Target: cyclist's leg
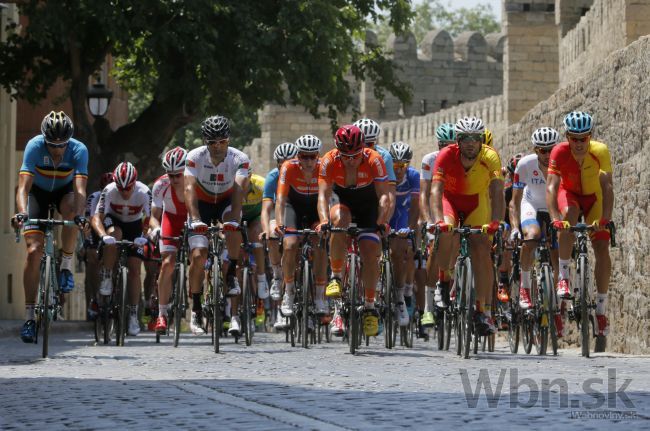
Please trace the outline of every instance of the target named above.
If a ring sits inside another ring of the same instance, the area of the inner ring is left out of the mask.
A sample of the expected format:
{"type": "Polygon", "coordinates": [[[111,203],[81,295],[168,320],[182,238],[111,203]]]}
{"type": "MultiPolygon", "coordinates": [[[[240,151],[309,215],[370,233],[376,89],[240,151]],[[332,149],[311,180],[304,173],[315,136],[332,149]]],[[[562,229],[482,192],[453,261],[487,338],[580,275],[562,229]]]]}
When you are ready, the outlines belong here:
{"type": "Polygon", "coordinates": [[[266,276],[264,249],[262,245],[259,241],[259,238],[262,231],[262,226],[260,217],[258,216],[250,221],[248,225],[248,236],[254,247],[253,252],[256,264],[257,286],[257,297],[260,299],[266,299],[269,295],[269,291],[266,276]]]}
{"type": "Polygon", "coordinates": [[[534,251],[541,234],[540,226],[537,217],[537,210],[533,205],[524,198],[521,203],[521,226],[525,240],[522,245],[520,260],[521,266],[521,282],[519,295],[521,308],[528,309],[532,305],[530,299],[530,293],[531,283],[530,274],[534,256],[534,251]]]}
{"type": "Polygon", "coordinates": [[[129,256],[127,260],[128,274],[127,280],[129,296],[129,303],[133,308],[137,307],[140,301],[142,290],[141,273],[142,259],[134,256],[129,256]]]}
{"type": "MultiPolygon", "coordinates": [[[[238,308],[241,291],[237,280],[236,273],[238,262],[238,257],[241,256],[242,250],[241,248],[242,236],[239,231],[230,231],[225,233],[226,243],[226,248],[228,252],[229,259],[226,276],[226,283],[229,289],[228,294],[230,296],[231,304],[231,318],[238,318],[239,310],[238,308]]],[[[231,220],[233,216],[231,212],[230,204],[223,210],[223,213],[218,219],[224,221],[231,220]]],[[[241,219],[241,213],[238,217],[234,217],[237,219],[241,219]]]]}
{"type": "MultiPolygon", "coordinates": [[[[332,233],[330,237],[330,265],[332,273],[332,279],[325,290],[328,297],[336,297],[340,296],[342,287],[341,280],[343,279],[346,254],[346,235],[343,233],[332,233]]],[[[332,203],[330,210],[330,218],[332,226],[338,228],[348,228],[352,220],[352,216],[349,208],[338,201],[338,197],[333,193],[332,203]]]]}
{"type": "MultiPolygon", "coordinates": [[[[70,227],[62,227],[61,238],[61,242],[63,255],[63,259],[69,259],[69,270],[72,271],[72,255],[75,249],[77,241],[77,235],[79,234],[79,230],[76,226],[70,227]]],[[[58,203],[58,210],[64,220],[73,220],[77,212],[75,206],[74,194],[71,190],[63,195],[58,203]]],[[[63,261],[61,263],[61,268],[67,268],[67,263],[63,261]]]]}
{"type": "Polygon", "coordinates": [[[285,290],[281,307],[282,312],[285,316],[292,314],[293,309],[292,309],[295,292],[295,280],[296,258],[299,238],[296,234],[284,234],[283,240],[282,269],[285,286],[285,290]]]}
{"type": "MultiPolygon", "coordinates": [[[[562,230],[558,232],[559,253],[559,269],[558,288],[562,282],[567,283],[570,278],[570,264],[571,254],[575,238],[574,234],[567,230],[562,230]]],[[[560,187],[558,191],[558,206],[562,214],[563,220],[567,221],[572,225],[576,225],[580,212],[580,206],[576,196],[560,187]]],[[[572,292],[568,292],[568,283],[566,291],[572,295],[572,292]]]]}

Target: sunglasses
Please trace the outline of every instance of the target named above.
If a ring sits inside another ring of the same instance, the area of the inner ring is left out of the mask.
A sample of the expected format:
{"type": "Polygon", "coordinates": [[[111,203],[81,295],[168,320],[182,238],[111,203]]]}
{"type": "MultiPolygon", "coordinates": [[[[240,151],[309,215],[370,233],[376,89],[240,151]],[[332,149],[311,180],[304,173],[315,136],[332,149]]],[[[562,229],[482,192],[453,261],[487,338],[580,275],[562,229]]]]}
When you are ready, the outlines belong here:
{"type": "Polygon", "coordinates": [[[54,143],[46,141],[46,145],[51,148],[64,148],[68,145],[69,141],[68,141],[61,143],[54,143]]]}
{"type": "Polygon", "coordinates": [[[344,160],[354,160],[358,159],[362,156],[362,152],[358,152],[358,153],[352,155],[340,154],[340,157],[344,160]]]}
{"type": "Polygon", "coordinates": [[[183,176],[183,172],[178,172],[180,173],[167,173],[167,176],[170,178],[177,178],[183,176]]]}
{"type": "Polygon", "coordinates": [[[481,144],[484,140],[484,135],[482,134],[469,134],[467,135],[463,135],[458,137],[458,142],[462,144],[473,142],[481,142],[481,144]]]}
{"type": "Polygon", "coordinates": [[[406,168],[408,167],[410,163],[408,162],[394,162],[393,165],[394,168],[397,169],[402,168],[406,168]]]}
{"type": "Polygon", "coordinates": [[[551,153],[552,149],[553,148],[535,148],[535,152],[543,155],[551,153]]]}
{"type": "Polygon", "coordinates": [[[316,160],[318,157],[318,155],[316,154],[298,154],[298,158],[302,160],[316,160]]]}
{"type": "Polygon", "coordinates": [[[205,141],[207,146],[225,144],[229,143],[229,138],[223,138],[225,139],[221,139],[207,140],[205,141]]]}
{"type": "Polygon", "coordinates": [[[585,143],[583,142],[588,142],[590,138],[590,136],[586,136],[578,137],[566,134],[567,138],[569,141],[578,142],[585,143]]]}

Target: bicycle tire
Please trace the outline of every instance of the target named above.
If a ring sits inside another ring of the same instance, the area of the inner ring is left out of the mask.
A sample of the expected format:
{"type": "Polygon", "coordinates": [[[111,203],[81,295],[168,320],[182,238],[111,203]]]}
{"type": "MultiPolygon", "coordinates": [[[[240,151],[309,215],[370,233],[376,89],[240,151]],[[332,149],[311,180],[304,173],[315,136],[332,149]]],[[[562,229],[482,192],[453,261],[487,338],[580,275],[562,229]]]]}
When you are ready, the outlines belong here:
{"type": "Polygon", "coordinates": [[[252,343],[253,332],[251,326],[254,326],[254,321],[251,317],[253,312],[252,307],[252,298],[251,300],[252,289],[250,277],[250,270],[248,266],[244,266],[242,273],[243,287],[243,296],[244,302],[243,313],[244,317],[243,322],[245,332],[244,337],[246,346],[250,346],[252,343]]]}
{"type": "Polygon", "coordinates": [[[466,308],[465,313],[466,317],[465,322],[465,333],[464,358],[468,360],[472,340],[474,333],[474,307],[475,301],[474,282],[471,261],[468,257],[464,261],[464,286],[466,301],[466,308]]]}
{"type": "Polygon", "coordinates": [[[436,314],[436,331],[438,350],[440,351],[444,350],[445,346],[446,337],[445,336],[446,329],[445,310],[443,309],[437,309],[436,314]]]}
{"type": "Polygon", "coordinates": [[[98,312],[93,322],[94,335],[96,344],[99,344],[101,339],[102,339],[103,323],[101,312],[98,312]]]}
{"type": "Polygon", "coordinates": [[[103,341],[104,345],[108,345],[110,342],[110,334],[114,328],[113,321],[110,314],[111,305],[110,303],[110,299],[106,301],[106,302],[102,310],[101,315],[103,326],[103,341]]]}
{"type": "Polygon", "coordinates": [[[530,287],[530,294],[531,304],[533,308],[532,311],[531,332],[533,345],[535,348],[537,355],[542,355],[545,351],[544,334],[542,329],[544,316],[544,307],[543,298],[540,298],[539,291],[539,286],[535,285],[530,287]]]}
{"type": "Polygon", "coordinates": [[[214,353],[219,353],[220,349],[220,340],[223,329],[222,325],[221,305],[223,289],[221,276],[221,264],[219,258],[215,258],[212,268],[212,291],[210,308],[211,308],[212,319],[213,343],[213,347],[214,353]]]}
{"type": "Polygon", "coordinates": [[[116,344],[119,346],[124,346],[125,342],[125,336],[127,324],[126,299],[127,295],[127,281],[128,269],[125,267],[120,267],[118,271],[118,285],[120,289],[118,301],[118,321],[116,337],[116,344]]]}
{"type": "Polygon", "coordinates": [[[590,352],[589,327],[590,323],[589,318],[590,315],[588,305],[589,295],[587,283],[587,272],[588,270],[586,258],[585,256],[579,256],[578,261],[578,267],[577,271],[579,279],[580,295],[580,303],[581,349],[582,356],[587,357],[588,359],[590,352]]]}
{"type": "Polygon", "coordinates": [[[529,316],[524,316],[521,321],[522,341],[522,346],[526,354],[530,354],[532,350],[533,343],[532,339],[533,337],[531,320],[529,316]]]}
{"type": "Polygon", "coordinates": [[[463,352],[463,344],[465,333],[465,320],[466,316],[463,312],[465,302],[464,291],[462,285],[462,265],[458,259],[455,268],[455,275],[454,284],[456,291],[457,302],[456,313],[456,355],[461,356],[463,352]]]}
{"type": "Polygon", "coordinates": [[[350,282],[350,307],[349,326],[350,336],[348,337],[350,353],[354,355],[357,349],[357,345],[359,336],[358,318],[356,306],[357,298],[357,289],[358,289],[356,277],[356,260],[353,255],[350,260],[348,275],[350,282]]]}
{"type": "Polygon", "coordinates": [[[452,329],[454,325],[454,315],[453,310],[449,309],[444,312],[445,337],[444,350],[449,351],[452,332],[452,329]]]}
{"type": "Polygon", "coordinates": [[[296,346],[296,328],[297,324],[296,323],[296,319],[294,315],[293,315],[289,317],[289,326],[288,333],[290,338],[291,346],[294,347],[296,346]]]}
{"type": "Polygon", "coordinates": [[[393,303],[394,303],[392,284],[392,279],[390,271],[390,266],[388,262],[384,262],[382,266],[382,287],[384,291],[384,315],[385,347],[388,349],[392,349],[395,345],[395,331],[393,323],[394,317],[393,303]]]}
{"type": "Polygon", "coordinates": [[[49,351],[49,344],[50,322],[51,318],[49,309],[51,305],[50,302],[51,277],[52,263],[51,256],[46,255],[45,260],[45,266],[41,285],[40,289],[42,297],[40,302],[42,306],[40,309],[40,324],[42,328],[42,357],[47,358],[49,351]]]}
{"type": "Polygon", "coordinates": [[[183,262],[180,262],[177,266],[177,273],[175,278],[174,293],[174,298],[172,315],[174,327],[173,346],[178,347],[180,338],[182,314],[181,312],[183,308],[183,299],[184,297],[183,292],[185,288],[185,267],[183,262]]]}
{"type": "MultiPolygon", "coordinates": [[[[557,309],[553,275],[548,263],[543,264],[541,269],[542,273],[542,284],[547,301],[548,323],[548,334],[550,339],[553,355],[557,355],[558,349],[558,344],[557,329],[555,325],[555,317],[557,309]]],[[[546,350],[548,353],[548,344],[546,350]]]]}
{"type": "Polygon", "coordinates": [[[308,325],[309,313],[309,306],[310,302],[309,298],[310,290],[310,269],[308,260],[305,259],[303,264],[302,275],[302,283],[301,290],[302,290],[301,331],[302,335],[301,344],[304,349],[308,348],[309,342],[308,325]]]}

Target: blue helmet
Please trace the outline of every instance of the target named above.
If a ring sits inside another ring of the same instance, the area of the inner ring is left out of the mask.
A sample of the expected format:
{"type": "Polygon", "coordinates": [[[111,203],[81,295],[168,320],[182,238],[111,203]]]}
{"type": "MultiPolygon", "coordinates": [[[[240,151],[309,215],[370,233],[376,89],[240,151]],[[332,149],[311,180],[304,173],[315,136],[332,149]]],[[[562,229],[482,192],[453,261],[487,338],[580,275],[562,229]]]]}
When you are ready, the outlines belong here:
{"type": "Polygon", "coordinates": [[[566,132],[576,134],[586,134],[591,132],[593,126],[593,122],[592,118],[588,113],[580,111],[573,111],[566,115],[563,122],[566,130],[566,132]]]}
{"type": "Polygon", "coordinates": [[[454,126],[454,124],[450,123],[443,123],[437,127],[435,132],[437,140],[440,142],[448,143],[456,141],[456,132],[454,126]]]}

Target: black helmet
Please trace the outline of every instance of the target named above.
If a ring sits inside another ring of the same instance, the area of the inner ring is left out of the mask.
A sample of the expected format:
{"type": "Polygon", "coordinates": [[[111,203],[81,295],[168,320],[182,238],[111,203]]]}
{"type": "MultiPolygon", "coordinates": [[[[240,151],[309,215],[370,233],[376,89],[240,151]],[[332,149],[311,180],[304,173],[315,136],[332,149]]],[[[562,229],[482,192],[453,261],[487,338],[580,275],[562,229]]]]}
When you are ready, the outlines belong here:
{"type": "Polygon", "coordinates": [[[41,124],[41,132],[45,140],[49,142],[60,141],[67,141],[72,137],[74,129],[71,119],[62,111],[57,112],[52,111],[45,116],[41,124]]]}
{"type": "Polygon", "coordinates": [[[202,135],[204,139],[211,140],[222,139],[229,138],[230,132],[229,120],[225,117],[219,115],[215,115],[207,118],[203,121],[201,125],[202,135]]]}

